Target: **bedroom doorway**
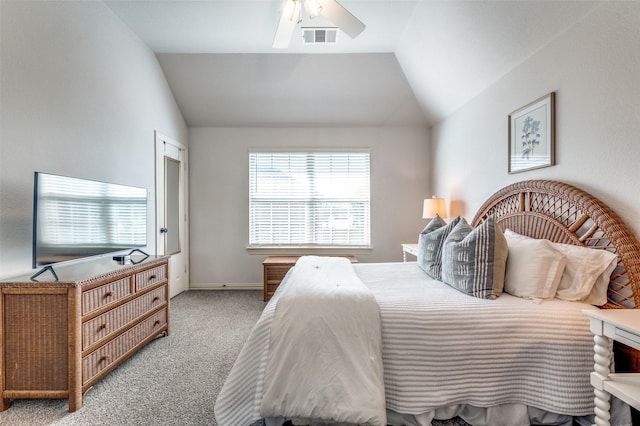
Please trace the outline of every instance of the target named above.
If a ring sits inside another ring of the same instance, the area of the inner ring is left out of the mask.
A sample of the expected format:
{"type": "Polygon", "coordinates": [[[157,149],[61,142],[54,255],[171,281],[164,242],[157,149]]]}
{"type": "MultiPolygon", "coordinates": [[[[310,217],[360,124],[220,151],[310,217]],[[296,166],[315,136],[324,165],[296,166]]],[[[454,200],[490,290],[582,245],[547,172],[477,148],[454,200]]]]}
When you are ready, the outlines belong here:
{"type": "Polygon", "coordinates": [[[161,255],[171,255],[169,262],[169,276],[170,298],[188,289],[189,285],[189,275],[188,262],[189,256],[188,233],[188,175],[187,171],[188,157],[188,151],[184,145],[167,137],[156,131],[155,135],[156,203],[156,254],[161,255]]]}

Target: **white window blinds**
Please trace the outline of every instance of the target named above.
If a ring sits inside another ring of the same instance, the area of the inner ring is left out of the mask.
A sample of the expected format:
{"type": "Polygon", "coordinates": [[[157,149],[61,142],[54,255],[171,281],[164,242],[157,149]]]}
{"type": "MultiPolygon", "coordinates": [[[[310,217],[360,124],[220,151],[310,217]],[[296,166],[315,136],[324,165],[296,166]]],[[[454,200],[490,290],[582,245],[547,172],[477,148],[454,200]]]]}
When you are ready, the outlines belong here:
{"type": "Polygon", "coordinates": [[[369,188],[370,164],[368,152],[250,152],[249,157],[250,179],[250,246],[335,246],[370,247],[370,192],[369,188]]]}

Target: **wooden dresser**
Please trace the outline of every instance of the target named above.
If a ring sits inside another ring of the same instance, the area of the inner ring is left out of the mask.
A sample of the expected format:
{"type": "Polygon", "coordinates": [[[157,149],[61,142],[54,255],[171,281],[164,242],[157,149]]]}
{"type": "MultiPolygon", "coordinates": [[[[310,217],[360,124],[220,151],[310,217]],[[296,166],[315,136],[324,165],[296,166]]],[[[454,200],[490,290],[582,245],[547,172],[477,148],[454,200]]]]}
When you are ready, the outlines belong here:
{"type": "MultiPolygon", "coordinates": [[[[300,256],[268,256],[263,262],[263,277],[264,281],[263,290],[263,301],[268,302],[275,292],[278,286],[289,270],[293,267],[300,256]]],[[[344,256],[354,263],[359,262],[356,258],[352,256],[344,256]]]]}
{"type": "Polygon", "coordinates": [[[81,408],[83,396],[94,384],[158,335],[169,335],[168,257],[149,256],[134,264],[120,264],[108,257],[55,267],[60,281],[45,281],[43,273],[35,283],[26,276],[0,282],[0,337],[2,344],[0,355],[0,383],[1,389],[0,412],[9,408],[11,398],[36,398],[69,399],[69,412],[81,408]]]}

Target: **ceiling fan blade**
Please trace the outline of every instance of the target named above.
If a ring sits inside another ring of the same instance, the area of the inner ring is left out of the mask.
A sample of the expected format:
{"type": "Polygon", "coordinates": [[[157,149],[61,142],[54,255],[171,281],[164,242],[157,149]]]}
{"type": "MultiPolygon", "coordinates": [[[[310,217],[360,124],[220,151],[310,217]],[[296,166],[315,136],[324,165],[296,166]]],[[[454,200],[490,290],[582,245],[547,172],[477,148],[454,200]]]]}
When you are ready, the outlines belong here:
{"type": "Polygon", "coordinates": [[[280,18],[272,46],[274,48],[287,48],[289,44],[296,26],[300,19],[300,15],[301,1],[285,0],[282,5],[280,18]]]}
{"type": "Polygon", "coordinates": [[[365,29],[366,25],[363,23],[352,14],[335,0],[325,0],[321,2],[322,6],[321,14],[339,28],[350,37],[354,38],[360,34],[365,29]]]}

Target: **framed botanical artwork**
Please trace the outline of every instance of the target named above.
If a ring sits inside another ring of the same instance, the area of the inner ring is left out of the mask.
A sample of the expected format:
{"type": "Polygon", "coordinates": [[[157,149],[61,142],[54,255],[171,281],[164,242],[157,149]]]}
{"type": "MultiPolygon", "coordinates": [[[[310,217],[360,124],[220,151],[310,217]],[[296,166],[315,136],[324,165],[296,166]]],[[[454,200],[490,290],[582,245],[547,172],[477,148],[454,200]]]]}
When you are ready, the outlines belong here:
{"type": "Polygon", "coordinates": [[[508,125],[508,170],[509,174],[555,165],[555,92],[551,92],[543,97],[509,114],[508,125]]]}

